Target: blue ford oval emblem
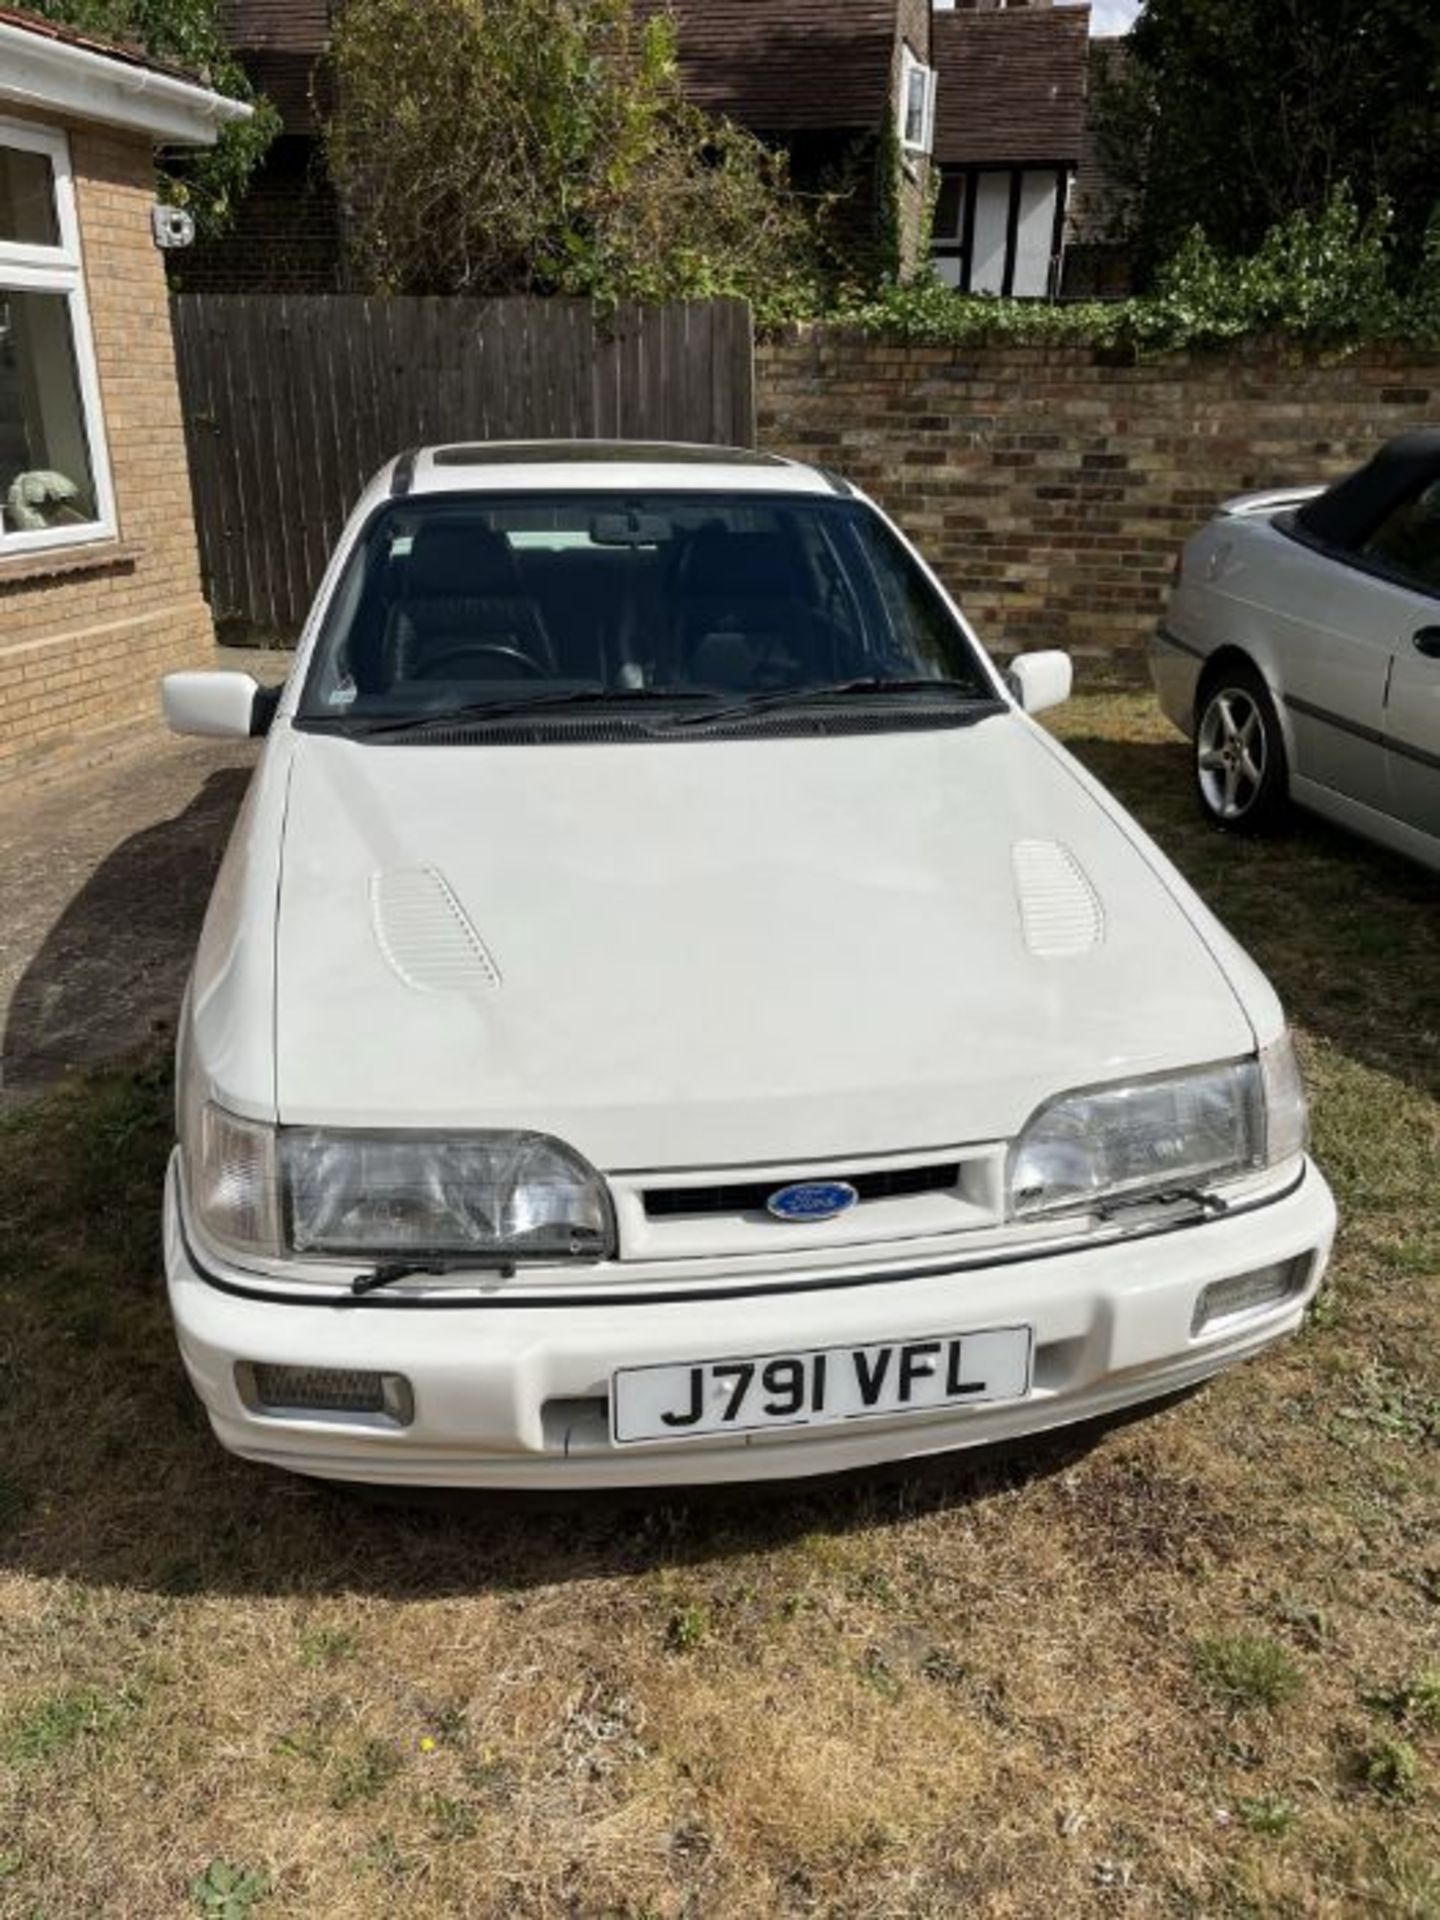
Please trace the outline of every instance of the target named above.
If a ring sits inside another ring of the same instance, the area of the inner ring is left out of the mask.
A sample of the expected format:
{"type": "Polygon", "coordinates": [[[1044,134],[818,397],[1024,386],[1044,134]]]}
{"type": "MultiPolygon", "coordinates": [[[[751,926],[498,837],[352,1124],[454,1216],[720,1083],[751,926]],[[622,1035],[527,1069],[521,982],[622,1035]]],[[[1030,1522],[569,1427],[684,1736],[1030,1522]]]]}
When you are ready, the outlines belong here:
{"type": "Polygon", "coordinates": [[[845,1181],[798,1183],[782,1188],[771,1195],[767,1202],[768,1211],[779,1219],[793,1222],[826,1220],[844,1212],[856,1204],[859,1197],[855,1188],[845,1181]]]}

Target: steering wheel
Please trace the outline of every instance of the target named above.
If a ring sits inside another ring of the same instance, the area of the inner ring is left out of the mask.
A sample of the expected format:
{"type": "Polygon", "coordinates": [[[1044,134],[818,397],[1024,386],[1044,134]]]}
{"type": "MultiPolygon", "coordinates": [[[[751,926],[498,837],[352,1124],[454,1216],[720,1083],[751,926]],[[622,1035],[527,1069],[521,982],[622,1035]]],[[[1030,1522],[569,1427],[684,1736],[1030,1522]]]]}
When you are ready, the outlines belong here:
{"type": "Polygon", "coordinates": [[[483,658],[503,660],[520,669],[525,676],[539,679],[548,678],[548,669],[520,648],[499,643],[471,642],[449,648],[422,661],[416,671],[414,677],[424,679],[438,676],[441,669],[460,659],[471,658],[483,658]]]}

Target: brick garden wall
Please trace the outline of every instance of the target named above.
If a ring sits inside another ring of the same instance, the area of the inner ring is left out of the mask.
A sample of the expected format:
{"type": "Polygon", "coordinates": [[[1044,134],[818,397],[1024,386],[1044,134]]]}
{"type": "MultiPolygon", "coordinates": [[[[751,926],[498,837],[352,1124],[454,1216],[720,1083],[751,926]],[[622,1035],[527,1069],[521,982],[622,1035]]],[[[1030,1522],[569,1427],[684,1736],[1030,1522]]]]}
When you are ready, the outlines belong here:
{"type": "Polygon", "coordinates": [[[1076,348],[910,348],[815,338],[759,348],[757,415],[760,444],[832,467],[864,487],[914,536],[995,650],[1059,644],[1081,653],[1135,655],[1155,624],[1177,549],[1221,499],[1242,491],[1334,478],[1404,427],[1440,420],[1440,354],[1373,350],[1328,364],[1254,346],[1223,355],[1180,354],[1137,365],[1076,348]]]}
{"type": "MultiPolygon", "coordinates": [[[[163,264],[150,235],[154,182],[151,148],[145,138],[71,125],[69,133],[90,310],[117,509],[117,540],[0,560],[0,782],[68,757],[62,750],[99,750],[157,719],[157,677],[171,668],[203,663],[213,645],[213,626],[201,591],[163,264]]],[[[43,126],[62,123],[35,115],[43,126]]]]}

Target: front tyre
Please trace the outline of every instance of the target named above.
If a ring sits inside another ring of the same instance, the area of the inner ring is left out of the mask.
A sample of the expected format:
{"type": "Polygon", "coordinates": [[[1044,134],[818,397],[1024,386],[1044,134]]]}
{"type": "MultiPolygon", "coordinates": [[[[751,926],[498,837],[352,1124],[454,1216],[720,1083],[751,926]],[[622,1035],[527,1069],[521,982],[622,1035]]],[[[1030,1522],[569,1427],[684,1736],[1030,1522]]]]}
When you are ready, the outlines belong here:
{"type": "Polygon", "coordinates": [[[1202,810],[1217,827],[1233,833],[1263,834],[1274,831],[1282,824],[1289,805],[1285,744],[1274,705],[1262,677],[1245,663],[1219,668],[1202,686],[1197,706],[1194,757],[1196,789],[1202,810]]]}

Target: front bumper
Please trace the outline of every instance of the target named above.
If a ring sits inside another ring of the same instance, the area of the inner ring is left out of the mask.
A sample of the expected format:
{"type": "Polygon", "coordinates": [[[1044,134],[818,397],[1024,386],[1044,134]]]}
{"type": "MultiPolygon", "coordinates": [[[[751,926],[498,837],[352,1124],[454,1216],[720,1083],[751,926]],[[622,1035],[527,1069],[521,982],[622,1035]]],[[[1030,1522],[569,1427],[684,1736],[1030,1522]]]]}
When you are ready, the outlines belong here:
{"type": "Polygon", "coordinates": [[[184,1363],[222,1444],[244,1458],[316,1476],[362,1482],[505,1489],[681,1485],[827,1474],[1023,1436],[1105,1414],[1188,1387],[1296,1330],[1322,1278],[1336,1225],[1333,1197],[1309,1161],[1297,1185],[1261,1206],[1174,1231],[982,1268],[805,1291],[662,1302],[549,1305],[503,1299],[450,1309],[386,1310],[383,1304],[284,1304],[220,1288],[204,1275],[184,1239],[173,1163],[165,1201],[165,1253],[170,1300],[184,1363]],[[608,1383],[616,1367],[869,1344],[1021,1324],[1034,1327],[1034,1387],[1024,1401],[657,1446],[615,1446],[608,1432],[608,1383]],[[402,1428],[367,1416],[265,1414],[251,1410],[237,1388],[236,1365],[240,1363],[371,1369],[405,1376],[414,1392],[414,1423],[402,1428]],[[1190,1330],[1198,1296],[1207,1284],[1286,1261],[1304,1261],[1303,1284],[1282,1303],[1194,1336],[1190,1330]]]}

